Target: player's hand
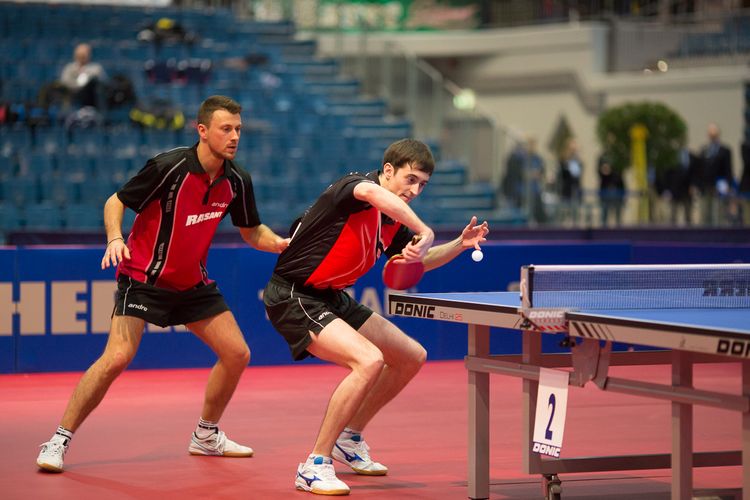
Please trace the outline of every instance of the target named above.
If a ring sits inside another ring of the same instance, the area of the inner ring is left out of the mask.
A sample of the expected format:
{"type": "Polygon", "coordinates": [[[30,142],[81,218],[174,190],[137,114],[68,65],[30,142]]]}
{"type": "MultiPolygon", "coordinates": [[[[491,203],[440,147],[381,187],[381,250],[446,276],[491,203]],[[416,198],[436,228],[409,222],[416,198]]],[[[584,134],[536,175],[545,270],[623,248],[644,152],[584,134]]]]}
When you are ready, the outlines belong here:
{"type": "Polygon", "coordinates": [[[105,250],[105,253],[101,262],[101,268],[105,269],[111,266],[115,267],[125,259],[129,259],[131,258],[129,249],[122,238],[116,238],[110,242],[105,250]]]}
{"type": "Polygon", "coordinates": [[[404,258],[407,262],[421,260],[425,257],[429,249],[432,245],[434,241],[434,232],[429,228],[418,234],[406,245],[401,253],[404,258]]]}
{"type": "Polygon", "coordinates": [[[488,224],[486,220],[482,224],[477,225],[478,220],[476,216],[473,216],[470,222],[463,230],[461,234],[461,244],[463,249],[472,247],[477,250],[481,250],[479,243],[486,241],[486,236],[489,232],[488,224]]]}
{"type": "Polygon", "coordinates": [[[279,239],[276,246],[276,252],[279,253],[283,252],[289,245],[291,240],[291,238],[282,238],[284,239],[279,239]]]}

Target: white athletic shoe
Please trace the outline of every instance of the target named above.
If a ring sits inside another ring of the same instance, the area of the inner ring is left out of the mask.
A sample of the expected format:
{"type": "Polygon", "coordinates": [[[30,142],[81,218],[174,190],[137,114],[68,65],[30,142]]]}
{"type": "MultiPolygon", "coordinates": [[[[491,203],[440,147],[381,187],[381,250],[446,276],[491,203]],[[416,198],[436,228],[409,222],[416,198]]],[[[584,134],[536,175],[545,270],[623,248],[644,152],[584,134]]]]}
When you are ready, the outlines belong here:
{"type": "Polygon", "coordinates": [[[205,439],[201,439],[193,432],[191,440],[188,450],[191,455],[224,456],[225,457],[252,457],[254,452],[251,448],[239,444],[227,438],[224,432],[218,430],[205,439]]]}
{"type": "Polygon", "coordinates": [[[336,477],[334,468],[331,459],[318,456],[312,460],[308,459],[305,463],[300,463],[297,472],[295,483],[295,487],[300,490],[322,495],[348,495],[351,489],[342,481],[336,477]]]}
{"type": "Polygon", "coordinates": [[[386,475],[388,471],[387,467],[379,463],[372,461],[369,455],[369,447],[364,440],[356,441],[352,439],[338,439],[336,442],[332,451],[332,457],[336,460],[351,467],[357,474],[375,476],[386,475]]]}
{"type": "Polygon", "coordinates": [[[68,440],[59,440],[55,439],[42,444],[41,449],[36,462],[39,467],[46,471],[59,473],[63,471],[63,459],[68,447],[68,440]]]}

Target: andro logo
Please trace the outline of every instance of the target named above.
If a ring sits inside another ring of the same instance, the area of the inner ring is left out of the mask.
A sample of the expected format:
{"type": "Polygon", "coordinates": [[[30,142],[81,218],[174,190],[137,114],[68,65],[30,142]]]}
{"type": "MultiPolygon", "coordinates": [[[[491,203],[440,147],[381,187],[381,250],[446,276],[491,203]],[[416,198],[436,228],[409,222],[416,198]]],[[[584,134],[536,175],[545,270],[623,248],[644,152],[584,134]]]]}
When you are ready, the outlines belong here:
{"type": "Polygon", "coordinates": [[[128,308],[138,309],[144,311],[148,311],[148,308],[145,306],[141,304],[131,304],[133,303],[127,305],[128,308]]]}
{"type": "Polygon", "coordinates": [[[536,442],[534,442],[532,451],[538,453],[552,457],[559,458],[560,454],[560,448],[545,444],[536,442]]]}
{"type": "Polygon", "coordinates": [[[212,207],[225,208],[228,206],[228,203],[224,202],[213,202],[211,205],[212,207]]]}
{"type": "Polygon", "coordinates": [[[435,306],[431,306],[414,304],[405,304],[399,302],[395,304],[395,314],[397,315],[417,317],[428,318],[434,318],[435,306]]]}
{"type": "Polygon", "coordinates": [[[750,296],[750,281],[746,280],[733,280],[705,280],[703,283],[703,296],[713,297],[732,296],[741,296],[743,297],[750,296]]]}
{"type": "Polygon", "coordinates": [[[188,215],[185,226],[188,226],[200,223],[206,221],[214,219],[219,218],[223,215],[223,211],[217,211],[213,212],[210,212],[197,215],[188,215]]]}
{"type": "Polygon", "coordinates": [[[720,339],[717,346],[716,354],[721,354],[747,358],[750,357],[750,341],[720,339]]]}
{"type": "Polygon", "coordinates": [[[322,313],[316,318],[319,320],[323,319],[325,317],[332,314],[331,312],[327,311],[326,311],[322,313]]]}

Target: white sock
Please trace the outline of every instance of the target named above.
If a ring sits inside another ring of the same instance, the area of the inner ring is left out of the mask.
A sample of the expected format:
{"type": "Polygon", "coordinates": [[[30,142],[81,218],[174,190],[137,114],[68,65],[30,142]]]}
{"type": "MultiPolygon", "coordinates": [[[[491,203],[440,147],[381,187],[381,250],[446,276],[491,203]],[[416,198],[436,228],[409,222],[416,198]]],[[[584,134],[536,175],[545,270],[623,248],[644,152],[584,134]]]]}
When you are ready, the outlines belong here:
{"type": "Polygon", "coordinates": [[[341,433],[338,439],[349,439],[353,440],[357,442],[361,441],[361,431],[355,430],[348,427],[345,427],[341,433]]]}
{"type": "Polygon", "coordinates": [[[50,441],[61,442],[66,446],[72,439],[74,433],[71,431],[61,426],[59,426],[56,431],[53,435],[50,441]]]}
{"type": "Polygon", "coordinates": [[[197,426],[195,432],[196,437],[200,439],[205,439],[218,431],[218,423],[216,422],[208,421],[200,418],[197,426]]]}
{"type": "Polygon", "coordinates": [[[310,454],[306,462],[310,464],[332,464],[333,462],[331,457],[327,457],[323,455],[314,454],[310,454]]]}

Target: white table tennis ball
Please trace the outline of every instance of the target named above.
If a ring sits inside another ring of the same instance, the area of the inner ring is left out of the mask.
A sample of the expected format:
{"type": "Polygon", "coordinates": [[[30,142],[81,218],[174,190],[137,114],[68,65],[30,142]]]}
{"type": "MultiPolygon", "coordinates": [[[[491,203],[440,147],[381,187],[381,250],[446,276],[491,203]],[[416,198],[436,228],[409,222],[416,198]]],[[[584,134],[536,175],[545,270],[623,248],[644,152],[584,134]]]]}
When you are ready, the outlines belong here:
{"type": "Polygon", "coordinates": [[[483,254],[481,250],[476,250],[476,249],[471,253],[471,258],[476,262],[480,262],[483,258],[483,254]]]}

